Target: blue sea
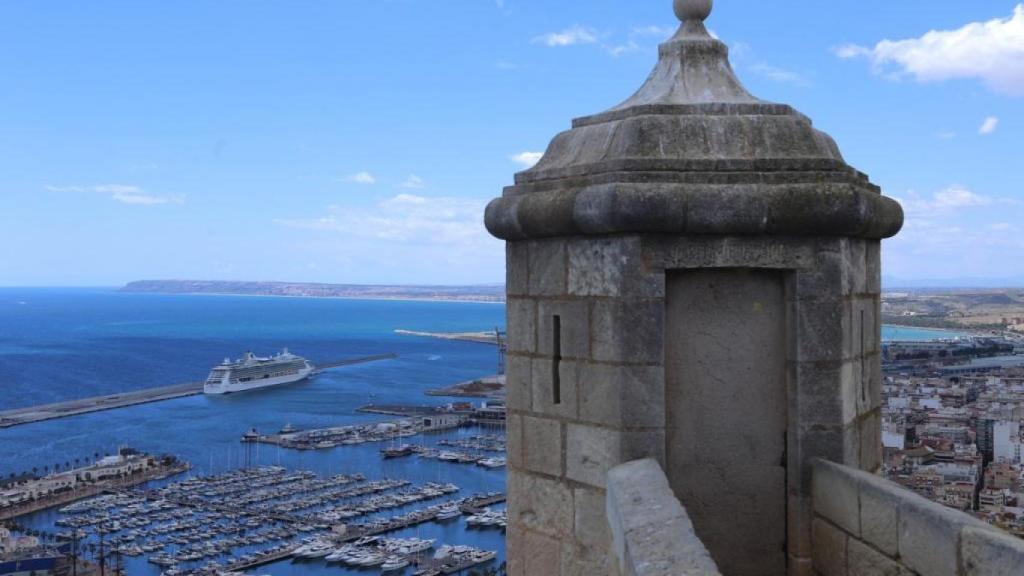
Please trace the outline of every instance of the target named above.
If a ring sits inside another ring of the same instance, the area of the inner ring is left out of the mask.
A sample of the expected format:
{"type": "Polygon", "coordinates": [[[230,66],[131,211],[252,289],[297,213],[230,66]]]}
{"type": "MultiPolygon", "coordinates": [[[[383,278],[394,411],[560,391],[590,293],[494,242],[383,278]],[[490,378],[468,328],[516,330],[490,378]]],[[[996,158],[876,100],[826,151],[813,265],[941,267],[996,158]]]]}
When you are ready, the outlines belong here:
{"type": "MultiPolygon", "coordinates": [[[[0,409],[10,408],[203,379],[212,365],[250,349],[259,354],[270,354],[286,346],[316,363],[380,353],[397,352],[399,359],[333,369],[301,384],[227,397],[191,397],[0,430],[0,475],[115,451],[123,445],[158,454],[173,453],[194,463],[196,474],[240,468],[245,459],[240,437],[251,426],[272,434],[288,423],[303,428],[381,421],[390,417],[359,414],[354,409],[369,403],[438,405],[453,399],[424,396],[422,391],[496,373],[497,355],[494,346],[396,335],[394,330],[447,331],[485,330],[504,326],[504,307],[493,304],[201,296],[136,295],[98,289],[0,289],[0,409]]],[[[384,461],[379,454],[379,443],[303,452],[261,447],[256,461],[326,474],[362,472],[371,478],[406,478],[418,483],[435,481],[452,482],[464,489],[458,496],[505,489],[504,471],[409,458],[384,461]]],[[[460,522],[446,525],[426,524],[399,534],[435,538],[444,543],[471,545],[504,553],[503,533],[496,531],[465,531],[460,522]]],[[[318,562],[296,563],[285,561],[259,569],[260,574],[357,574],[318,562]]],[[[35,528],[53,530],[56,512],[42,512],[24,522],[35,528]]],[[[126,560],[129,574],[156,574],[160,571],[140,558],[126,560]]]]}
{"type": "Polygon", "coordinates": [[[945,339],[951,339],[968,336],[968,333],[941,329],[920,328],[901,326],[882,326],[882,337],[883,341],[925,341],[945,339]]]}
{"type": "MultiPolygon", "coordinates": [[[[486,345],[395,335],[395,329],[427,331],[474,331],[504,327],[504,306],[492,304],[285,298],[127,294],[108,289],[0,289],[0,410],[203,379],[211,366],[247,350],[268,355],[286,346],[316,363],[380,353],[398,353],[398,359],[334,369],[298,385],[226,397],[191,397],[0,430],[0,473],[4,476],[130,446],[150,453],[173,453],[195,464],[194,474],[217,473],[240,467],[245,459],[240,437],[249,427],[272,433],[289,423],[301,429],[388,420],[354,411],[365,403],[441,405],[453,399],[428,397],[422,391],[496,373],[496,348],[486,345]]],[[[263,447],[256,455],[257,462],[329,474],[361,472],[372,478],[406,478],[416,482],[449,481],[463,487],[462,495],[504,489],[504,472],[410,458],[382,461],[375,443],[309,453],[263,447]]],[[[468,544],[505,553],[501,532],[464,531],[461,524],[443,526],[428,524],[406,532],[452,544],[468,544]]],[[[317,563],[280,562],[259,571],[272,574],[357,573],[317,563]]],[[[885,327],[884,339],[925,339],[953,337],[957,333],[885,327]]],[[[52,531],[56,512],[40,512],[25,522],[33,527],[52,531]]],[[[160,571],[140,559],[127,560],[129,574],[156,574],[160,571]]]]}

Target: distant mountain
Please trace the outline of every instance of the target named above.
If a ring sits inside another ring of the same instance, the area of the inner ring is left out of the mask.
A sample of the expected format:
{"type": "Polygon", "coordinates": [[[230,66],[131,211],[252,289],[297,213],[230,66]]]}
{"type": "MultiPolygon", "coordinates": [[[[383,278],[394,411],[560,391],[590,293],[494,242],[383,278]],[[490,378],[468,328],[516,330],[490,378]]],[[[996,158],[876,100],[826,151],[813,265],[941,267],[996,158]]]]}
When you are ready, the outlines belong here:
{"type": "Polygon", "coordinates": [[[1015,277],[994,279],[990,278],[969,278],[971,277],[944,279],[920,279],[912,280],[897,278],[890,276],[882,276],[882,290],[907,289],[987,289],[1012,288],[1024,288],[1024,277],[1015,277]]]}
{"type": "Polygon", "coordinates": [[[120,290],[123,292],[140,293],[229,295],[341,298],[438,300],[455,301],[503,302],[505,298],[505,285],[450,286],[355,285],[289,282],[215,281],[175,280],[142,280],[129,283],[120,290]]]}

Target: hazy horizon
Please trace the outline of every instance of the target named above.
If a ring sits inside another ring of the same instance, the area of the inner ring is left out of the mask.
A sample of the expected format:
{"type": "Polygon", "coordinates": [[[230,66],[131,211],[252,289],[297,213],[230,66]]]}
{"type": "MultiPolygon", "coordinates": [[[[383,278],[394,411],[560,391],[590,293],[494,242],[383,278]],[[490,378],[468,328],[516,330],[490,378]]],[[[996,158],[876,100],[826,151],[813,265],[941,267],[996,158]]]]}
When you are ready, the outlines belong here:
{"type": "MultiPolygon", "coordinates": [[[[139,278],[255,279],[352,284],[459,285],[501,282],[504,276],[504,247],[483,228],[483,210],[574,118],[606,110],[625,99],[652,71],[658,46],[678,25],[669,0],[627,1],[462,0],[448,3],[179,1],[170,3],[99,0],[94,2],[0,3],[0,65],[5,71],[0,110],[5,136],[0,145],[0,286],[118,286],[139,278]]],[[[967,279],[987,284],[1024,279],[1024,191],[1016,174],[1024,121],[1024,4],[1019,0],[966,3],[798,0],[788,3],[718,2],[708,25],[730,47],[732,64],[749,91],[763,99],[792,105],[835,139],[847,160],[904,205],[908,219],[901,235],[883,244],[883,272],[901,283],[927,283],[936,278],[967,279]]]]}
{"type": "MultiPolygon", "coordinates": [[[[478,287],[483,288],[504,286],[505,282],[434,283],[345,282],[296,281],[284,279],[252,280],[236,279],[186,278],[146,279],[141,278],[119,284],[88,284],[36,285],[0,284],[0,289],[120,289],[133,282],[140,281],[174,282],[172,281],[291,284],[299,284],[368,287],[402,287],[417,288],[428,287],[451,288],[469,288],[478,287]]],[[[1002,289],[1011,290],[1024,289],[1024,279],[923,279],[917,281],[893,278],[883,278],[882,287],[883,291],[911,289],[928,290],[998,290],[1002,289]]]]}

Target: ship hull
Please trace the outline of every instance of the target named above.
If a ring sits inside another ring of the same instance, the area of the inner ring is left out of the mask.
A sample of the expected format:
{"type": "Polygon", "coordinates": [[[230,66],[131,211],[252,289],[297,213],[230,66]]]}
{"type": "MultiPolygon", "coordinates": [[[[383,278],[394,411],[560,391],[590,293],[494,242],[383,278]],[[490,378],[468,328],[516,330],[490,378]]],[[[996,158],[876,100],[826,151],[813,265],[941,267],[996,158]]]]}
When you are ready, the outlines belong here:
{"type": "Polygon", "coordinates": [[[298,373],[291,375],[253,380],[248,382],[207,384],[204,387],[204,393],[208,395],[224,395],[250,391],[295,383],[308,378],[313,371],[312,367],[298,371],[298,373]]]}

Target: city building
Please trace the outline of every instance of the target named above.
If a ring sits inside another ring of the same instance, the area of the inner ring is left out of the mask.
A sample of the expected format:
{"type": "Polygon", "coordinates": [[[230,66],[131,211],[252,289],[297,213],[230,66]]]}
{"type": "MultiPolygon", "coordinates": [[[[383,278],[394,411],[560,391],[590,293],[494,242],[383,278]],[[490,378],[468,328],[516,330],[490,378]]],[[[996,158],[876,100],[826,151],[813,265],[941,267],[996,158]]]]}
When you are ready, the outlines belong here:
{"type": "Polygon", "coordinates": [[[156,460],[150,455],[133,453],[128,449],[116,455],[107,456],[87,466],[39,477],[24,478],[21,482],[12,482],[0,490],[0,508],[33,501],[45,497],[73,490],[81,486],[121,479],[147,471],[157,466],[156,460]]]}

